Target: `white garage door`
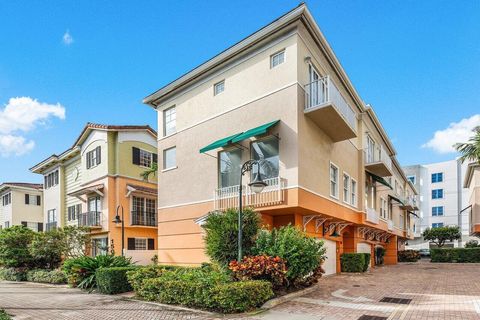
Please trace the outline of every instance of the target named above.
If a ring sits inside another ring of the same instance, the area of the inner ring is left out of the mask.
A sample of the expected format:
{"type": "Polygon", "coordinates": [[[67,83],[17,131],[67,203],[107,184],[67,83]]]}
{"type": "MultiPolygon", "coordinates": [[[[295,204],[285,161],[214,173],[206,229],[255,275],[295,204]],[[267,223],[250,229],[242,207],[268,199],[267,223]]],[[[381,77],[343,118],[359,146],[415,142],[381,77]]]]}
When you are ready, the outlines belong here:
{"type": "Polygon", "coordinates": [[[336,242],[334,241],[323,239],[326,249],[326,256],[327,258],[324,263],[323,266],[326,275],[333,274],[337,273],[336,272],[336,262],[337,264],[336,257],[336,242]]]}
{"type": "MultiPolygon", "coordinates": [[[[371,245],[367,243],[358,243],[357,246],[357,253],[371,253],[371,245]]],[[[371,259],[370,262],[371,264],[371,259]]]]}

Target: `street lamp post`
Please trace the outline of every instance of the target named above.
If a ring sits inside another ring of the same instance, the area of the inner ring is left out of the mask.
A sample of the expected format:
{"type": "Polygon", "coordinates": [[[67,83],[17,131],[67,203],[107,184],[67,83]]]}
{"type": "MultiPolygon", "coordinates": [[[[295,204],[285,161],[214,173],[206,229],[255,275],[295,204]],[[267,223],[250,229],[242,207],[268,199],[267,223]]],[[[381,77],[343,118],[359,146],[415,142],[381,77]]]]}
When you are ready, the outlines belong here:
{"type": "Polygon", "coordinates": [[[118,205],[116,209],[116,215],[113,221],[114,223],[118,225],[120,222],[121,224],[121,255],[124,256],[124,211],[123,206],[119,205],[118,205]],[[119,215],[119,210],[121,209],[121,219],[119,215]]]}
{"type": "Polygon", "coordinates": [[[238,224],[238,261],[241,262],[243,255],[242,249],[243,235],[243,212],[242,203],[243,197],[242,178],[244,174],[252,170],[256,164],[257,169],[256,174],[253,181],[249,185],[255,193],[261,193],[267,184],[263,181],[261,176],[260,169],[261,160],[249,160],[242,165],[241,170],[239,186],[239,201],[238,224]]]}

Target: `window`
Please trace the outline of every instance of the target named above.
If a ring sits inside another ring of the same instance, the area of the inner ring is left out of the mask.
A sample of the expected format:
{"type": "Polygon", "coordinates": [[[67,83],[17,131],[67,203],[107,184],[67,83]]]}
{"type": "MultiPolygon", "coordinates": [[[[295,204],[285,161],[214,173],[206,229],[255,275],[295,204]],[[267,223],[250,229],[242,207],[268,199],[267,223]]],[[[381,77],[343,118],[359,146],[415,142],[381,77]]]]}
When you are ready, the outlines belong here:
{"type": "Polygon", "coordinates": [[[434,228],[443,227],[444,225],[444,223],[432,223],[432,228],[434,228]]]}
{"type": "Polygon", "coordinates": [[[351,182],[351,189],[350,187],[351,194],[350,203],[352,206],[356,206],[357,204],[357,183],[352,177],[351,182]]]}
{"type": "Polygon", "coordinates": [[[173,148],[165,149],[163,152],[163,170],[175,168],[176,166],[176,147],[171,147],[173,148]]]}
{"type": "Polygon", "coordinates": [[[5,221],[5,228],[9,228],[10,226],[10,222],[9,221],[5,221]]]}
{"type": "Polygon", "coordinates": [[[96,197],[92,197],[88,198],[88,203],[87,201],[88,207],[88,212],[100,212],[102,211],[102,207],[101,200],[100,196],[94,196],[96,197]]]}
{"type": "Polygon", "coordinates": [[[44,176],[44,188],[47,189],[54,186],[58,185],[59,181],[59,174],[58,170],[56,170],[44,176]]]}
{"type": "Polygon", "coordinates": [[[285,50],[283,50],[274,54],[270,57],[270,67],[273,68],[281,64],[285,61],[285,50]]]}
{"type": "MultiPolygon", "coordinates": [[[[256,141],[251,144],[251,155],[252,159],[257,160],[262,160],[260,166],[260,172],[264,180],[279,177],[279,142],[277,137],[271,136],[261,140],[256,141]]],[[[252,175],[255,171],[256,170],[252,170],[252,175]]],[[[252,180],[254,177],[252,176],[252,180]]]]}
{"type": "Polygon", "coordinates": [[[94,257],[100,255],[106,255],[108,252],[108,238],[106,237],[104,238],[96,238],[92,239],[92,256],[94,257]]]}
{"type": "Polygon", "coordinates": [[[142,197],[132,196],[132,215],[131,224],[136,225],[155,226],[157,225],[156,220],[156,200],[142,197]]]}
{"type": "Polygon", "coordinates": [[[434,183],[443,182],[443,173],[433,173],[431,176],[431,182],[434,183]]]}
{"type": "Polygon", "coordinates": [[[413,184],[417,183],[416,182],[416,176],[414,175],[410,175],[412,176],[407,176],[407,179],[413,184]]]}
{"type": "Polygon", "coordinates": [[[308,101],[310,108],[320,104],[324,102],[325,98],[325,87],[322,79],[321,79],[319,74],[315,67],[309,64],[309,80],[310,82],[308,91],[309,97],[308,101]]]}
{"type": "Polygon", "coordinates": [[[154,246],[155,240],[152,238],[128,238],[127,241],[127,246],[128,250],[154,250],[154,246]]]}
{"type": "Polygon", "coordinates": [[[348,174],[344,173],[343,176],[343,198],[344,202],[349,203],[350,191],[350,177],[348,174]]]}
{"type": "Polygon", "coordinates": [[[86,165],[87,169],[89,169],[98,165],[101,163],[101,147],[99,146],[98,145],[95,149],[88,152],[87,151],[86,158],[86,165]]]}
{"type": "Polygon", "coordinates": [[[233,149],[231,150],[223,151],[219,153],[219,188],[222,188],[239,185],[241,165],[242,165],[242,149],[233,149]]]}
{"type": "Polygon", "coordinates": [[[338,198],[338,179],[339,171],[338,167],[331,163],[330,166],[330,195],[333,197],[338,198]]]}
{"type": "Polygon", "coordinates": [[[2,204],[3,206],[7,206],[7,205],[11,204],[11,193],[8,193],[2,196],[2,204]]]}
{"type": "Polygon", "coordinates": [[[432,199],[439,199],[443,198],[443,189],[433,189],[432,192],[432,199]]]}
{"type": "Polygon", "coordinates": [[[388,210],[389,208],[387,200],[385,198],[381,197],[380,215],[382,218],[387,219],[389,218],[388,210]]]}
{"type": "Polygon", "coordinates": [[[41,204],[41,196],[39,195],[35,195],[25,194],[25,204],[27,205],[31,205],[40,206],[41,204]]]}
{"type": "Polygon", "coordinates": [[[78,205],[73,205],[68,207],[67,210],[67,218],[69,221],[73,221],[78,219],[80,214],[82,210],[82,205],[80,204],[76,204],[78,205]]]}
{"type": "Polygon", "coordinates": [[[52,223],[57,222],[57,220],[56,209],[51,209],[47,211],[47,221],[48,223],[52,223]]]}
{"type": "Polygon", "coordinates": [[[157,163],[157,154],[141,149],[136,147],[132,147],[132,164],[150,168],[151,168],[153,163],[157,163]]]}
{"type": "Polygon", "coordinates": [[[225,81],[223,80],[215,84],[214,85],[214,94],[215,96],[223,92],[225,88],[225,81]]]}
{"type": "Polygon", "coordinates": [[[146,167],[151,167],[152,163],[152,153],[149,152],[144,150],[140,149],[140,165],[146,167]]]}
{"type": "Polygon", "coordinates": [[[442,206],[435,206],[433,207],[432,208],[432,216],[443,216],[444,212],[444,207],[442,206]]]}
{"type": "Polygon", "coordinates": [[[163,114],[164,136],[167,136],[176,132],[176,109],[175,107],[171,107],[165,110],[164,109],[163,114]]]}

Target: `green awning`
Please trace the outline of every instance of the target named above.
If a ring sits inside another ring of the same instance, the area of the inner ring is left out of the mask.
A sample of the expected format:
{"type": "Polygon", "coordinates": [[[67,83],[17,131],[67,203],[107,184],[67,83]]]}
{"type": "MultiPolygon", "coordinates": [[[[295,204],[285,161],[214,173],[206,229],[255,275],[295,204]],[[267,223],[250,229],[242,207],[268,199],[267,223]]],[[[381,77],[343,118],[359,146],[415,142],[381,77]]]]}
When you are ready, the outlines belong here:
{"type": "Polygon", "coordinates": [[[389,197],[399,203],[404,206],[404,204],[401,200],[396,197],[389,195],[389,197]]]}
{"type": "Polygon", "coordinates": [[[232,139],[232,143],[234,143],[247,139],[251,137],[256,136],[263,134],[265,134],[269,129],[277,124],[280,120],[276,120],[271,122],[246,131],[232,139]]]}
{"type": "Polygon", "coordinates": [[[409,214],[413,215],[418,218],[420,218],[417,214],[411,211],[407,211],[409,214]]]}
{"type": "Polygon", "coordinates": [[[202,153],[218,148],[224,147],[231,143],[233,139],[240,135],[242,135],[242,133],[238,133],[233,135],[216,141],[200,149],[200,153],[202,153]]]}
{"type": "Polygon", "coordinates": [[[373,180],[382,184],[386,186],[392,190],[393,190],[392,186],[383,178],[379,176],[375,175],[371,173],[368,174],[371,176],[373,180]]]}

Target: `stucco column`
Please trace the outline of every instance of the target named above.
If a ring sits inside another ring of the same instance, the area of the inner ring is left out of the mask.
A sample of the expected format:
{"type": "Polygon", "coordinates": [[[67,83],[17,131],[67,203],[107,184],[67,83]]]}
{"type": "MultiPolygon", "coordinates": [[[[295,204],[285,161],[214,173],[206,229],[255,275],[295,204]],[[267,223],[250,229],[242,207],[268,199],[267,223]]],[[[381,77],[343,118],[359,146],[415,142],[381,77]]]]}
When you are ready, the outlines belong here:
{"type": "Polygon", "coordinates": [[[386,250],[384,260],[384,264],[387,265],[392,265],[397,264],[398,260],[397,254],[398,248],[398,238],[395,234],[395,236],[390,237],[388,242],[385,247],[386,250]]]}

